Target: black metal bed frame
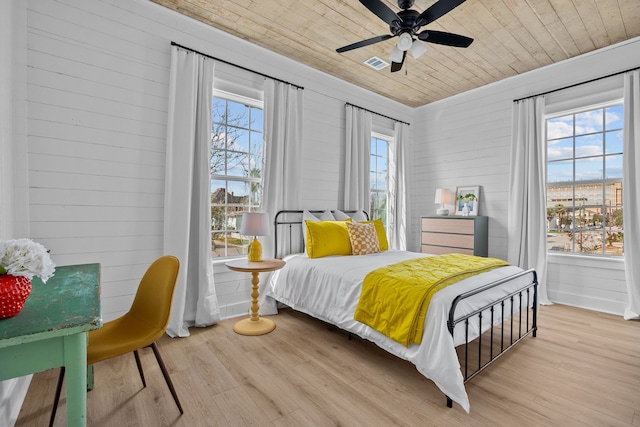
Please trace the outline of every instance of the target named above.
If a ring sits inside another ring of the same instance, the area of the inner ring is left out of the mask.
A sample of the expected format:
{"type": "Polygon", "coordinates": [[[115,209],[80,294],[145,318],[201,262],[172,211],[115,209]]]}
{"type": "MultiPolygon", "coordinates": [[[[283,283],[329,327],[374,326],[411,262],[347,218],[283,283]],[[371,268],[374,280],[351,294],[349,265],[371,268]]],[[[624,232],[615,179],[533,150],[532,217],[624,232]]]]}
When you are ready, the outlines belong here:
{"type": "MultiPolygon", "coordinates": [[[[497,359],[519,342],[529,335],[536,337],[537,331],[538,280],[536,270],[530,269],[461,294],[455,297],[449,310],[447,326],[453,339],[456,325],[464,321],[465,341],[456,348],[464,347],[464,365],[461,369],[463,373],[464,384],[488,367],[497,359]],[[492,302],[465,315],[456,317],[456,308],[460,302],[490,289],[497,287],[513,280],[531,274],[531,280],[526,284],[497,300],[492,302]],[[477,338],[469,342],[469,322],[477,316],[479,333],[477,338]],[[470,370],[470,345],[476,341],[477,351],[477,364],[470,370]],[[497,327],[500,327],[500,338],[499,352],[494,354],[494,341],[497,327]],[[490,326],[483,333],[483,314],[488,310],[490,326]],[[484,353],[482,347],[483,335],[488,335],[489,342],[488,355],[484,353]],[[500,308],[500,324],[494,325],[496,307],[500,308]],[[505,302],[509,302],[509,316],[505,319],[505,302]],[[508,320],[509,330],[505,338],[505,324],[508,320]],[[514,302],[519,308],[515,313],[514,302]]],[[[303,210],[280,210],[274,218],[274,253],[276,258],[282,257],[278,252],[278,226],[288,226],[289,232],[288,247],[291,248],[293,243],[291,230],[294,225],[302,225],[302,219],[296,220],[280,220],[281,216],[293,214],[302,215],[303,210]]],[[[446,395],[447,407],[451,408],[454,402],[446,395]]],[[[301,234],[300,239],[300,250],[304,249],[304,242],[301,234]]],[[[325,210],[308,210],[313,214],[319,214],[325,210]]],[[[357,211],[342,211],[347,214],[352,214],[357,211]]]]}
{"type": "MultiPolygon", "coordinates": [[[[537,333],[537,315],[538,287],[537,274],[533,268],[461,294],[454,299],[450,307],[447,324],[449,331],[453,339],[455,327],[458,323],[464,322],[465,328],[464,353],[464,363],[463,376],[465,384],[490,365],[498,358],[520,341],[530,334],[535,338],[537,333]],[[528,275],[532,275],[532,281],[505,296],[482,307],[477,309],[470,313],[456,318],[455,313],[458,304],[463,300],[516,279],[528,275]],[[477,338],[477,367],[469,374],[469,320],[475,316],[478,316],[478,326],[479,334],[477,338]],[[484,334],[488,332],[489,338],[488,360],[483,361],[483,353],[482,342],[483,336],[482,327],[483,313],[488,310],[490,314],[490,327],[484,334]],[[495,309],[498,305],[500,309],[500,351],[494,355],[495,309]],[[505,348],[505,323],[508,319],[509,323],[508,344],[505,348]],[[509,317],[505,320],[505,301],[509,301],[510,313],[509,317]],[[517,325],[517,338],[515,338],[514,325],[514,315],[518,314],[517,325]],[[514,313],[514,301],[517,295],[518,312],[514,313]],[[523,311],[527,312],[523,331],[523,311]],[[523,306],[523,293],[527,296],[523,306]]],[[[447,396],[447,407],[452,408],[452,400],[447,396]]]]}

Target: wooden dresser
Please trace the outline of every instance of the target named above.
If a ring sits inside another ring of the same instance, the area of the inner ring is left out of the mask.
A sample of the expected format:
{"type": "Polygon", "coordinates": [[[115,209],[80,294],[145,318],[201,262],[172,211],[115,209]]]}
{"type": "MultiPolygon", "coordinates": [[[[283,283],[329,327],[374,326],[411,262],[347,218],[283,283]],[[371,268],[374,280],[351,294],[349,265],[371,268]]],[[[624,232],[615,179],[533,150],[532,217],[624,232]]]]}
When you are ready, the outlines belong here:
{"type": "Polygon", "coordinates": [[[470,216],[466,217],[458,216],[427,216],[421,218],[421,252],[434,254],[455,253],[461,253],[479,256],[488,256],[488,217],[484,216],[470,216]]]}

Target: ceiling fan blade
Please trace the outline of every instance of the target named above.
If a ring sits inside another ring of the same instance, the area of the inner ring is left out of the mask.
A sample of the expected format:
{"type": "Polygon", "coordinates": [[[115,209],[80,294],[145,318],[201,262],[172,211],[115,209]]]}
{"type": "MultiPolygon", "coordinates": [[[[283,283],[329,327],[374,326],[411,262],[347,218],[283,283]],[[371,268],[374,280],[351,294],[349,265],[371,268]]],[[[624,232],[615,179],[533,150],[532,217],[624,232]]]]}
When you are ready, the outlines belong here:
{"type": "Polygon", "coordinates": [[[391,67],[391,72],[395,72],[400,71],[402,67],[406,57],[407,53],[408,52],[404,51],[402,61],[398,63],[396,62],[392,62],[391,67]]]}
{"type": "Polygon", "coordinates": [[[430,7],[420,14],[416,19],[416,25],[423,26],[428,24],[436,20],[442,16],[448,13],[467,0],[439,0],[430,7]]]}
{"type": "Polygon", "coordinates": [[[399,16],[391,9],[386,5],[379,0],[359,0],[364,6],[390,26],[395,26],[394,21],[402,22],[399,16]]]}
{"type": "Polygon", "coordinates": [[[456,34],[445,32],[429,30],[425,30],[417,35],[419,39],[426,42],[456,47],[461,47],[465,48],[469,46],[473,41],[473,39],[468,37],[456,34]]]}
{"type": "Polygon", "coordinates": [[[336,49],[337,53],[342,53],[348,51],[366,46],[380,42],[396,36],[388,34],[374,37],[369,39],[358,42],[336,49]]]}

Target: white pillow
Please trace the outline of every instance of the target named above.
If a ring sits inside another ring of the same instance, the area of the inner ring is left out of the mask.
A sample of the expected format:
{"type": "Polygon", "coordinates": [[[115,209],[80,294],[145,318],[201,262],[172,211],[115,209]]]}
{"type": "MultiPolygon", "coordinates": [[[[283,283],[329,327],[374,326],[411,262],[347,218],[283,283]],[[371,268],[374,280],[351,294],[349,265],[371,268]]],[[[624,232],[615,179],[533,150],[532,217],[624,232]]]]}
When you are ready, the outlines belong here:
{"type": "Polygon", "coordinates": [[[339,210],[335,210],[335,211],[333,214],[335,218],[335,220],[343,221],[347,220],[352,217],[339,210]]]}
{"type": "Polygon", "coordinates": [[[357,211],[352,217],[352,221],[355,222],[362,222],[367,221],[369,220],[366,215],[363,211],[357,211]]]}
{"type": "Polygon", "coordinates": [[[305,220],[308,220],[316,222],[321,221],[333,221],[337,219],[333,215],[329,209],[322,212],[318,218],[307,210],[303,210],[302,223],[303,238],[305,245],[305,254],[307,253],[306,246],[307,237],[306,235],[307,229],[305,220]]]}
{"type": "Polygon", "coordinates": [[[350,216],[339,210],[336,210],[334,213],[335,220],[346,220],[350,218],[352,219],[352,222],[361,222],[368,221],[368,219],[364,213],[363,211],[358,211],[353,214],[353,216],[350,216]]]}

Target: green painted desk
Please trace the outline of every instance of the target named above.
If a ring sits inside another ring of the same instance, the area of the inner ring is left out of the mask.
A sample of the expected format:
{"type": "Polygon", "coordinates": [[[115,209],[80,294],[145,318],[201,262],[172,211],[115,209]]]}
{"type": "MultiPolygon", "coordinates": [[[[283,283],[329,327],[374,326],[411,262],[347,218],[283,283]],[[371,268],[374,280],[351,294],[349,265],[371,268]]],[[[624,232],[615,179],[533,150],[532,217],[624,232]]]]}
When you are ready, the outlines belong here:
{"type": "Polygon", "coordinates": [[[67,413],[69,426],[86,426],[87,357],[86,355],[88,331],[100,328],[102,324],[100,302],[100,264],[95,264],[56,267],[54,276],[44,284],[35,277],[32,282],[33,290],[22,311],[15,317],[0,320],[0,380],[21,376],[65,365],[67,374],[67,413]]]}

